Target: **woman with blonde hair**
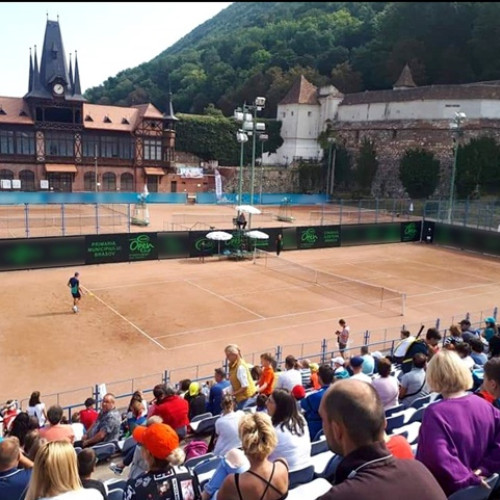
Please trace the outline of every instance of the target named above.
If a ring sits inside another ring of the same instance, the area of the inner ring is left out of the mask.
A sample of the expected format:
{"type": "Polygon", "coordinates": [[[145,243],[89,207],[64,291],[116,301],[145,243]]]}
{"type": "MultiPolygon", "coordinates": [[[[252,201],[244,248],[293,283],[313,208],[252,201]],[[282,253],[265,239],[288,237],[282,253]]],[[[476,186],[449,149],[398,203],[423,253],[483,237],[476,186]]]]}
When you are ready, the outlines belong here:
{"type": "Polygon", "coordinates": [[[249,461],[250,467],[248,471],[240,474],[231,474],[224,480],[217,496],[217,500],[231,500],[235,499],[256,500],[281,500],[287,498],[289,482],[288,464],[285,459],[279,458],[272,462],[267,458],[277,445],[277,437],[270,417],[263,412],[246,414],[239,423],[239,432],[243,450],[249,461]]]}
{"type": "Polygon", "coordinates": [[[84,489],[81,484],[78,472],[76,453],[73,445],[66,441],[54,441],[43,444],[36,454],[33,470],[25,500],[43,500],[47,499],[60,500],[102,500],[101,494],[96,490],[84,489]]]}
{"type": "Polygon", "coordinates": [[[433,474],[445,492],[449,496],[456,491],[471,486],[485,484],[485,479],[495,472],[500,471],[500,412],[486,401],[468,392],[473,386],[472,374],[455,351],[443,350],[433,356],[427,367],[427,383],[431,391],[440,393],[444,398],[426,407],[420,429],[416,458],[422,462],[433,474]]]}
{"type": "Polygon", "coordinates": [[[235,344],[228,344],[225,349],[225,354],[229,364],[229,379],[232,388],[232,392],[237,404],[237,409],[243,409],[255,401],[254,396],[256,392],[256,388],[253,380],[251,376],[250,370],[247,364],[242,357],[239,346],[235,344]]]}

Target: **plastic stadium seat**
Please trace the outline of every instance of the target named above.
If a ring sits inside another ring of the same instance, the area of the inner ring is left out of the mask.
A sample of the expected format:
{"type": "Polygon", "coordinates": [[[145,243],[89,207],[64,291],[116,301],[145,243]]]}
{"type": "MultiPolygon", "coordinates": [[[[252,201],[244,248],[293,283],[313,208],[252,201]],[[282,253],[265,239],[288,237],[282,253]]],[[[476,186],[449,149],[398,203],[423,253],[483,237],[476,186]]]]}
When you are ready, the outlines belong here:
{"type": "Polygon", "coordinates": [[[423,415],[426,409],[426,405],[419,408],[419,409],[415,411],[408,421],[407,424],[411,424],[415,422],[422,422],[423,415]]]}
{"type": "Polygon", "coordinates": [[[311,482],[314,477],[315,470],[313,465],[308,466],[308,467],[294,471],[289,471],[289,489],[293,489],[299,485],[311,482]]]}
{"type": "Polygon", "coordinates": [[[340,455],[334,454],[332,453],[331,457],[323,471],[323,472],[314,475],[316,476],[314,477],[327,479],[329,481],[333,482],[336,471],[338,464],[342,461],[343,457],[340,455]]]}
{"type": "Polygon", "coordinates": [[[222,458],[218,456],[212,456],[198,463],[190,469],[194,472],[193,473],[197,478],[202,491],[206,483],[210,480],[218,466],[222,458]]]}
{"type": "Polygon", "coordinates": [[[193,417],[193,418],[190,423],[197,422],[206,418],[211,417],[213,416],[211,412],[206,412],[193,417]]]}
{"type": "Polygon", "coordinates": [[[192,469],[198,464],[206,460],[215,456],[214,453],[210,452],[203,455],[196,456],[189,459],[184,462],[184,466],[188,467],[188,468],[192,469]]]}
{"type": "Polygon", "coordinates": [[[314,437],[313,441],[318,441],[324,436],[324,432],[323,429],[320,429],[316,434],[314,437]]]}
{"type": "Polygon", "coordinates": [[[288,492],[287,500],[305,500],[314,499],[326,493],[332,486],[326,479],[322,478],[318,478],[306,484],[300,485],[293,489],[288,492]]]}
{"type": "Polygon", "coordinates": [[[116,488],[118,489],[113,489],[108,491],[108,496],[107,494],[108,500],[123,500],[124,498],[124,490],[122,489],[116,488]]]}
{"type": "Polygon", "coordinates": [[[317,441],[313,441],[311,444],[311,456],[314,456],[323,452],[328,451],[328,444],[325,438],[324,438],[317,441]]]}
{"type": "Polygon", "coordinates": [[[394,429],[400,427],[404,424],[405,420],[405,415],[403,414],[398,414],[400,415],[393,416],[386,419],[386,432],[387,434],[391,434],[393,430],[394,429]]]}
{"type": "Polygon", "coordinates": [[[420,422],[416,421],[398,428],[394,428],[391,435],[395,435],[396,434],[401,435],[405,435],[406,438],[410,445],[416,444],[418,441],[419,432],[421,424],[420,422]]]}
{"type": "Polygon", "coordinates": [[[320,453],[315,455],[311,457],[311,461],[314,468],[315,473],[315,477],[324,477],[325,472],[329,464],[331,459],[335,456],[334,453],[329,450],[320,453]]]}
{"type": "Polygon", "coordinates": [[[124,492],[127,486],[127,480],[125,479],[116,479],[112,478],[112,479],[105,480],[104,483],[107,487],[108,490],[121,489],[122,489],[124,492]]]}
{"type": "Polygon", "coordinates": [[[421,397],[416,399],[411,403],[410,407],[417,409],[418,409],[427,404],[431,402],[431,396],[429,393],[429,395],[421,397]]]}
{"type": "Polygon", "coordinates": [[[495,488],[498,481],[499,474],[495,473],[487,479],[487,482],[492,489],[487,489],[481,486],[473,486],[462,489],[454,493],[448,497],[448,500],[487,500],[492,492],[495,488]]]}
{"type": "Polygon", "coordinates": [[[191,429],[194,434],[208,434],[213,432],[215,428],[215,422],[220,418],[220,414],[215,416],[211,416],[195,422],[191,422],[190,425],[191,429]]]}
{"type": "Polygon", "coordinates": [[[401,412],[405,410],[405,406],[401,404],[394,406],[385,410],[385,414],[386,418],[387,418],[397,413],[401,412]]]}

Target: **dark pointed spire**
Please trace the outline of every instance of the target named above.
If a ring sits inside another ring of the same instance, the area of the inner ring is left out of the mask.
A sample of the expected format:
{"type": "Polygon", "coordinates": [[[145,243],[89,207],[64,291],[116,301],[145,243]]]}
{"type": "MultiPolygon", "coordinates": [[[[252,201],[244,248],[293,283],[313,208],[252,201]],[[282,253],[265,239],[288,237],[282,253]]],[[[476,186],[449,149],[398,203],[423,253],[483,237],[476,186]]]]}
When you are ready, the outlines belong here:
{"type": "Polygon", "coordinates": [[[167,80],[168,78],[168,96],[167,100],[166,113],[164,113],[163,117],[167,122],[174,122],[179,120],[174,114],[172,100],[172,96],[170,80],[170,76],[168,74],[167,80]]]}
{"type": "Polygon", "coordinates": [[[38,65],[37,51],[37,47],[35,44],[34,49],[34,53],[35,51],[34,58],[33,79],[32,90],[35,91],[39,90],[40,84],[40,77],[38,65]]]}
{"type": "Polygon", "coordinates": [[[72,60],[72,55],[70,52],[69,57],[69,74],[70,86],[69,90],[72,95],[74,92],[74,81],[73,77],[72,60]]]}
{"type": "Polygon", "coordinates": [[[81,91],[80,80],[78,63],[77,56],[77,52],[75,49],[75,67],[74,78],[73,95],[81,95],[81,91]]]}
{"type": "Polygon", "coordinates": [[[393,86],[394,90],[398,89],[402,89],[415,88],[416,85],[413,79],[412,73],[410,69],[408,64],[406,64],[401,73],[398,79],[393,86]]]}
{"type": "Polygon", "coordinates": [[[28,92],[31,92],[33,83],[33,62],[31,48],[30,46],[29,67],[29,79],[28,92]]]}

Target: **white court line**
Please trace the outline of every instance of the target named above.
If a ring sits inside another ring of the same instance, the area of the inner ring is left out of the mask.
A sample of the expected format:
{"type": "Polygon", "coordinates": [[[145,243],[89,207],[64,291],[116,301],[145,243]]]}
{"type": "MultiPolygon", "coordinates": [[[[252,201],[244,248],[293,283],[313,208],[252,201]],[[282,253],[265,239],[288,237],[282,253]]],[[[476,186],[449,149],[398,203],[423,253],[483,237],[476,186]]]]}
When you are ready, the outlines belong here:
{"type": "Polygon", "coordinates": [[[417,297],[431,295],[435,294],[461,291],[466,290],[470,290],[478,288],[486,287],[490,287],[494,286],[498,288],[499,284],[498,282],[489,282],[491,283],[486,283],[474,285],[463,287],[449,289],[445,289],[438,291],[434,291],[422,293],[407,294],[407,298],[417,297]]]}
{"type": "Polygon", "coordinates": [[[81,288],[87,293],[91,292],[93,297],[103,304],[103,305],[109,309],[123,320],[131,325],[131,326],[148,339],[164,350],[166,350],[166,348],[150,336],[140,328],[128,319],[118,312],[118,311],[108,304],[102,299],[94,294],[88,289],[82,286],[81,288]]]}
{"type": "Polygon", "coordinates": [[[235,306],[244,310],[256,316],[261,319],[264,319],[265,317],[239,304],[221,295],[214,292],[195,283],[189,280],[183,280],[187,283],[198,288],[219,298],[220,299],[230,303],[235,306]]]}

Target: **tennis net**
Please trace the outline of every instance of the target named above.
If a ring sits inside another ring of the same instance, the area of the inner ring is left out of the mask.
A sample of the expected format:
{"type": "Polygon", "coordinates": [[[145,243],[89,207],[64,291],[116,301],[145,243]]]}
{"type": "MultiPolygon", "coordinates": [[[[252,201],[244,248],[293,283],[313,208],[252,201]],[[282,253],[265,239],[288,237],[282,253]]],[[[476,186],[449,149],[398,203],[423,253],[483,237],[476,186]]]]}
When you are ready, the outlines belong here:
{"type": "Polygon", "coordinates": [[[278,257],[263,250],[257,249],[255,263],[264,266],[269,270],[302,282],[310,283],[319,287],[320,293],[340,298],[349,297],[357,300],[360,305],[366,305],[404,315],[405,309],[405,293],[389,288],[375,285],[358,280],[328,272],[322,271],[290,261],[282,257],[278,257]]]}

